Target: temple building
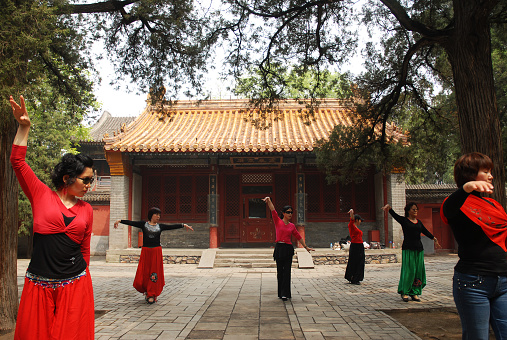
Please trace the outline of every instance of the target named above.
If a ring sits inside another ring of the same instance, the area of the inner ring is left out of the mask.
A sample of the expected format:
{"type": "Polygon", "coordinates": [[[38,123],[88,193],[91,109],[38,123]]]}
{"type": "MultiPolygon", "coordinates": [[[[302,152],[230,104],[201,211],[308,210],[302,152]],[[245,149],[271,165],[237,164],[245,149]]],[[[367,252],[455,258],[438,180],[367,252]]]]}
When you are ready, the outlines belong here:
{"type": "MultiPolygon", "coordinates": [[[[291,100],[279,105],[283,113],[279,119],[269,121],[266,129],[256,129],[248,118],[248,100],[178,101],[173,107],[148,106],[137,118],[103,116],[92,128],[93,142],[83,142],[80,148],[94,158],[97,171],[98,185],[84,197],[94,208],[94,222],[91,252],[100,255],[109,250],[136,248],[143,242],[136,228],[122,225],[117,229],[112,228],[117,219],[146,220],[148,208],[155,206],[162,210],[161,223],[186,223],[193,226],[194,232],[179,230],[162,233],[162,247],[167,248],[184,248],[189,249],[263,247],[271,246],[276,238],[270,212],[261,198],[271,196],[277,210],[286,205],[292,205],[294,209],[293,221],[310,246],[317,248],[326,248],[348,235],[349,209],[353,209],[365,219],[361,227],[365,241],[375,241],[386,244],[402,245],[402,228],[379,209],[388,202],[401,215],[406,201],[406,186],[398,174],[385,175],[376,171],[373,165],[362,182],[328,184],[325,175],[317,166],[314,151],[318,141],[327,138],[336,125],[351,125],[353,110],[349,103],[333,99],[324,99],[319,107],[311,124],[306,124],[299,115],[305,106],[291,100]]],[[[388,133],[396,138],[404,138],[394,125],[388,125],[388,133]]],[[[431,214],[420,217],[431,232],[431,214]]]]}

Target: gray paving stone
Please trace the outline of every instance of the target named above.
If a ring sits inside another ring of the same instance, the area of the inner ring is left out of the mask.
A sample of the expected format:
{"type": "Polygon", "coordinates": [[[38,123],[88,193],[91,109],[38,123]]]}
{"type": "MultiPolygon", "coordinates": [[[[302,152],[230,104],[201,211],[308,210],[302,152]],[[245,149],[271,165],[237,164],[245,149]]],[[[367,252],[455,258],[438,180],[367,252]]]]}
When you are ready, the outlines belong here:
{"type": "MultiPolygon", "coordinates": [[[[90,268],[94,289],[96,310],[105,313],[95,321],[96,331],[95,338],[101,340],[128,339],[176,339],[237,339],[241,340],[260,339],[327,339],[386,339],[393,340],[420,339],[381,310],[454,307],[451,288],[453,271],[458,256],[426,256],[427,285],[421,297],[422,303],[404,303],[396,292],[401,264],[366,265],[364,282],[359,286],[349,285],[344,278],[345,265],[316,265],[314,269],[292,269],[292,299],[284,302],[277,298],[276,285],[276,268],[229,268],[197,269],[197,265],[165,265],[166,286],[155,305],[147,305],[143,297],[131,286],[138,265],[106,263],[104,258],[92,258],[90,268]]],[[[28,264],[28,260],[18,260],[18,288],[22,289],[24,273],[28,264]]]]}

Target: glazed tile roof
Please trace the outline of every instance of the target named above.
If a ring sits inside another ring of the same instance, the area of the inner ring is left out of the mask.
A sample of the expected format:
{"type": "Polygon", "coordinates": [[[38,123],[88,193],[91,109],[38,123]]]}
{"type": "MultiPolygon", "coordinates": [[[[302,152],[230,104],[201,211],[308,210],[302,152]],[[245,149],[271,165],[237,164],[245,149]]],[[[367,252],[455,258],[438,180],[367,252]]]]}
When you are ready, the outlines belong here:
{"type": "MultiPolygon", "coordinates": [[[[104,139],[105,145],[105,150],[127,152],[269,152],[312,151],[318,140],[327,138],[332,130],[337,125],[351,125],[351,106],[340,100],[326,99],[320,106],[318,111],[315,115],[315,121],[307,126],[299,116],[298,112],[303,106],[294,101],[287,102],[280,107],[284,113],[283,118],[279,120],[272,120],[269,128],[264,130],[256,129],[251,122],[246,120],[247,114],[242,111],[247,108],[248,100],[220,100],[204,101],[199,103],[190,101],[180,101],[170,109],[173,113],[170,118],[161,116],[150,105],[132,122],[123,131],[104,139]]],[[[402,138],[402,134],[396,131],[396,127],[388,126],[389,131],[402,138]]]]}
{"type": "Polygon", "coordinates": [[[113,117],[108,111],[104,111],[102,115],[96,123],[91,127],[90,131],[90,135],[93,142],[102,142],[105,135],[113,135],[116,131],[120,131],[124,127],[125,127],[130,123],[135,120],[136,117],[113,117]]]}

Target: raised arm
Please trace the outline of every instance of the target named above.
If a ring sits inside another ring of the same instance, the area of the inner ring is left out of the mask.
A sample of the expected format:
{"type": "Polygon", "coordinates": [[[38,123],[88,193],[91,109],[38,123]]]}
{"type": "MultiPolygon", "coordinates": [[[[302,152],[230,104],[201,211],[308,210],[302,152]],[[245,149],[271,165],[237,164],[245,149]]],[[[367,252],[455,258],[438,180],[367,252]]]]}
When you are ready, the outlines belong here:
{"type": "Polygon", "coordinates": [[[262,199],[268,206],[270,210],[271,211],[275,210],[275,208],[270,198],[271,197],[264,197],[266,198],[262,199]]]}
{"type": "Polygon", "coordinates": [[[354,210],[352,209],[349,210],[350,220],[354,220],[354,210]]]}
{"type": "Polygon", "coordinates": [[[27,141],[31,123],[26,109],[25,102],[23,96],[20,96],[20,104],[18,105],[14,100],[12,96],[10,96],[10,102],[13,112],[14,117],[19,124],[13,143],[14,145],[23,146],[27,146],[27,141]]]}

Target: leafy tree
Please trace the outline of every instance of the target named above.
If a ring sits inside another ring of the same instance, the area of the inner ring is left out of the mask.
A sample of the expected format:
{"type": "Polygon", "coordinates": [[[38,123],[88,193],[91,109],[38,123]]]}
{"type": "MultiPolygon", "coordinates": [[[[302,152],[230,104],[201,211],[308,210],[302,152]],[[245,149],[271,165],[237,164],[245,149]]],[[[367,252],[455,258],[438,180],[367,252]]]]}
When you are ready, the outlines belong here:
{"type": "MultiPolygon", "coordinates": [[[[306,110],[302,110],[298,113],[306,124],[310,124],[313,117],[313,111],[320,98],[330,98],[345,99],[350,98],[353,94],[348,74],[331,73],[330,71],[317,72],[311,69],[306,69],[288,68],[278,65],[273,67],[269,74],[263,74],[258,71],[253,71],[247,76],[237,79],[233,92],[236,95],[248,98],[252,98],[252,104],[250,108],[244,110],[250,120],[257,128],[262,129],[269,127],[271,123],[271,119],[266,119],[269,117],[276,119],[282,118],[284,111],[269,104],[265,105],[264,98],[273,98],[271,91],[278,91],[274,96],[280,100],[287,98],[299,100],[301,105],[306,105],[306,110]],[[279,84],[274,86],[275,82],[279,84]]],[[[279,102],[275,101],[272,104],[279,102]]]]}
{"type": "MultiPolygon", "coordinates": [[[[1,157],[0,174],[0,283],[0,329],[10,329],[14,327],[18,304],[16,263],[18,223],[18,184],[9,162],[10,151],[16,130],[16,126],[8,100],[11,94],[19,101],[19,95],[23,93],[30,108],[41,108],[40,112],[50,115],[56,112],[64,112],[70,117],[77,117],[92,105],[92,84],[89,79],[89,73],[84,72],[90,65],[80,54],[87,42],[84,35],[76,31],[76,26],[68,16],[54,16],[54,10],[45,3],[26,0],[7,0],[2,3],[2,10],[0,14],[0,39],[2,47],[0,51],[0,96],[3,102],[0,112],[0,151],[1,157]],[[46,98],[42,99],[41,92],[45,92],[46,98]]],[[[38,132],[36,126],[31,134],[38,132]]],[[[53,143],[56,147],[56,141],[47,141],[53,143]]],[[[63,125],[67,130],[69,125],[63,125]]],[[[45,132],[39,130],[40,135],[45,132]]],[[[70,118],[67,123],[72,122],[70,118]]]]}
{"type": "MultiPolygon", "coordinates": [[[[443,90],[452,89],[456,106],[461,152],[479,151],[489,155],[495,163],[494,197],[500,202],[505,203],[503,155],[499,117],[495,92],[491,53],[491,25],[498,25],[498,29],[504,33],[507,9],[506,3],[496,0],[478,1],[441,0],[404,2],[395,0],[370,0],[363,9],[362,24],[372,32],[379,32],[365,49],[366,72],[354,81],[359,85],[357,93],[359,117],[354,128],[354,134],[361,133],[361,137],[354,137],[351,130],[341,132],[356,142],[349,144],[347,156],[341,163],[351,166],[363,162],[367,153],[383,161],[384,169],[388,170],[402,160],[409,162],[411,155],[402,158],[397,145],[389,144],[387,129],[408,100],[428,117],[440,117],[443,107],[431,99],[439,92],[438,83],[443,90]]],[[[271,74],[273,65],[284,65],[297,63],[297,67],[310,67],[321,70],[345,60],[356,41],[350,25],[355,18],[351,10],[354,4],[349,1],[250,1],[228,0],[235,18],[229,21],[235,40],[228,56],[234,75],[240,75],[245,70],[256,66],[263,75],[271,74]]],[[[263,99],[266,107],[276,107],[279,91],[270,91],[263,99]]],[[[329,158],[342,144],[332,141],[327,150],[329,158]]],[[[273,76],[272,89],[283,84],[273,76]]]]}

